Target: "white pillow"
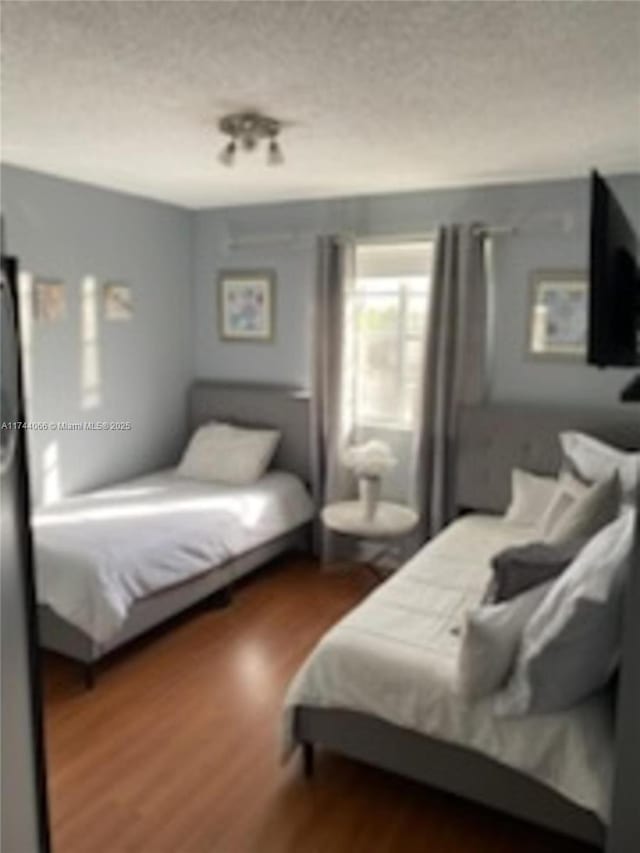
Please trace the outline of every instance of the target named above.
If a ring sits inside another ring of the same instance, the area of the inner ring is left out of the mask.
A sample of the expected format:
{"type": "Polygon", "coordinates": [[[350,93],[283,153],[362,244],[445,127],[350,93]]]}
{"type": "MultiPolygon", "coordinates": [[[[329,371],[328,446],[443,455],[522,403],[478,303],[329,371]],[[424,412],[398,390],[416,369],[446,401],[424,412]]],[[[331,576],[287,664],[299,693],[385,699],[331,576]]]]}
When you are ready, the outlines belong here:
{"type": "Polygon", "coordinates": [[[590,487],[579,480],[569,472],[565,471],[561,473],[557,483],[553,498],[547,507],[538,525],[538,534],[543,540],[576,501],[586,495],[590,487]]]}
{"type": "Polygon", "coordinates": [[[457,679],[455,687],[456,692],[467,700],[476,700],[497,691],[504,683],[513,664],[524,627],[551,587],[552,582],[547,582],[529,590],[504,603],[482,605],[467,613],[462,641],[459,649],[457,679]]]}
{"type": "Polygon", "coordinates": [[[569,708],[606,684],[619,662],[622,620],[624,586],[634,538],[635,511],[628,509],[591,539],[561,576],[556,580],[524,630],[514,672],[505,689],[496,699],[494,705],[496,713],[503,716],[553,712],[569,708]]]}
{"type": "Polygon", "coordinates": [[[518,525],[529,526],[534,526],[538,524],[554,495],[558,482],[553,478],[539,476],[520,469],[512,469],[512,499],[504,517],[505,521],[518,525]]]}
{"type": "Polygon", "coordinates": [[[565,457],[578,476],[589,482],[599,482],[612,477],[614,473],[618,474],[622,488],[623,500],[628,503],[635,503],[640,482],[640,452],[626,452],[606,444],[597,439],[579,432],[562,432],[559,437],[565,457]]]}
{"type": "Polygon", "coordinates": [[[594,536],[597,532],[615,519],[619,512],[621,504],[621,492],[619,478],[616,472],[611,478],[594,484],[579,498],[575,500],[554,520],[550,524],[544,534],[544,542],[560,546],[580,541],[585,542],[594,536]]]}
{"type": "Polygon", "coordinates": [[[281,434],[275,430],[262,430],[241,428],[222,423],[213,422],[199,428],[189,443],[178,468],[178,474],[189,478],[235,485],[246,485],[256,482],[265,472],[274,454],[281,434]]]}

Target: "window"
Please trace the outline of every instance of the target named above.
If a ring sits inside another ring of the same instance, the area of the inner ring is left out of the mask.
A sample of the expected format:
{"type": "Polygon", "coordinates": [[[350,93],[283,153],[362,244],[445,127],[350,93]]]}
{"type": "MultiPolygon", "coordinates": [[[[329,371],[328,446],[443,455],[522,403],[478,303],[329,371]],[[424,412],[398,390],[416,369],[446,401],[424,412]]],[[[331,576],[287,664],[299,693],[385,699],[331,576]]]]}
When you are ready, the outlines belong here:
{"type": "Polygon", "coordinates": [[[409,430],[415,425],[420,396],[424,342],[429,304],[433,243],[425,240],[390,244],[361,244],[356,248],[355,277],[346,297],[345,348],[345,398],[350,411],[350,421],[356,427],[374,427],[409,430]]]}

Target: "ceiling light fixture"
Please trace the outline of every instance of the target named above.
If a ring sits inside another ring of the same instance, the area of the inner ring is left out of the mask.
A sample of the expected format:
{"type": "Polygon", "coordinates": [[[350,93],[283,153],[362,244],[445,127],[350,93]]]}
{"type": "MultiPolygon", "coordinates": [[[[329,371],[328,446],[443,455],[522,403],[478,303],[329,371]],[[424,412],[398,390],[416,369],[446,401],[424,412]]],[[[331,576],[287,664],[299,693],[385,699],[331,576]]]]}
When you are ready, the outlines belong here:
{"type": "Polygon", "coordinates": [[[239,146],[246,152],[252,152],[262,140],[268,140],[267,157],[267,164],[273,166],[282,164],[285,160],[278,140],[278,136],[282,128],[281,122],[275,119],[256,112],[243,112],[226,115],[219,122],[219,130],[230,138],[219,155],[219,161],[224,165],[229,167],[234,164],[239,146]]]}

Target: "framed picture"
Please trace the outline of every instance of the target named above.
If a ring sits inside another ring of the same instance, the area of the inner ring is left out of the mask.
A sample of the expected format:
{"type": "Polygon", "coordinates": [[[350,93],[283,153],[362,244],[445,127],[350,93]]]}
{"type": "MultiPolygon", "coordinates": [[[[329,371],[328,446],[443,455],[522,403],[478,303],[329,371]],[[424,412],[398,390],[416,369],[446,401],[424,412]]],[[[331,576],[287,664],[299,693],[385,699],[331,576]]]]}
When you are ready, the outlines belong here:
{"type": "Polygon", "coordinates": [[[274,332],[275,276],[274,271],[256,270],[244,270],[240,271],[221,271],[218,281],[218,303],[219,333],[222,340],[229,341],[239,341],[268,342],[273,340],[274,332]]]}
{"type": "Polygon", "coordinates": [[[536,359],[566,360],[585,360],[587,349],[588,288],[586,272],[577,270],[565,271],[536,271],[531,278],[527,339],[528,343],[527,350],[529,356],[536,359]]]}
{"type": "Polygon", "coordinates": [[[129,321],[133,316],[133,302],[131,288],[128,284],[117,282],[109,282],[104,285],[103,292],[103,297],[104,313],[105,319],[112,321],[129,321]]]}
{"type": "Polygon", "coordinates": [[[39,322],[49,324],[61,321],[66,316],[66,296],[64,283],[56,280],[36,279],[33,288],[33,301],[35,319],[39,322]]]}

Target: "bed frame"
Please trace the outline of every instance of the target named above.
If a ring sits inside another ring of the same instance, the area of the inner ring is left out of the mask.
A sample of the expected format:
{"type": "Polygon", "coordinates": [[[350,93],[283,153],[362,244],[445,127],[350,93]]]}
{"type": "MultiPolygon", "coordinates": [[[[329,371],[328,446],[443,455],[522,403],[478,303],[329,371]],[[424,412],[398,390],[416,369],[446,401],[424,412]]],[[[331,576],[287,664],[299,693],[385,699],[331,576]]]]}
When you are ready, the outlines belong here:
{"type": "MultiPolygon", "coordinates": [[[[318,745],[374,766],[380,767],[598,846],[610,853],[635,853],[640,837],[640,810],[637,806],[637,785],[640,778],[640,738],[637,730],[640,711],[640,547],[637,543],[631,582],[628,588],[622,660],[617,690],[616,764],[612,824],[607,831],[597,817],[538,782],[472,750],[406,730],[369,715],[341,710],[301,707],[296,710],[294,728],[296,739],[301,745],[305,775],[313,773],[314,748],[318,745]]],[[[518,466],[546,475],[557,471],[561,460],[558,432],[576,428],[625,449],[640,449],[640,407],[632,406],[609,409],[584,409],[493,404],[465,408],[461,414],[458,433],[458,461],[453,476],[457,507],[462,510],[503,512],[508,503],[512,468],[518,466]]]]}
{"type": "MultiPolygon", "coordinates": [[[[233,585],[237,580],[286,552],[297,549],[308,550],[310,545],[310,523],[294,530],[194,578],[151,595],[135,603],[120,631],[107,644],[99,644],[46,606],[38,606],[39,639],[41,647],[57,652],[82,664],[86,686],[94,686],[97,663],[112,652],[199,602],[209,600],[217,604],[227,604],[231,601],[233,585]]],[[[228,383],[199,380],[188,390],[187,417],[188,434],[207,421],[216,420],[256,427],[276,428],[281,432],[281,440],[272,466],[298,475],[305,483],[310,484],[309,422],[308,397],[302,390],[283,386],[228,383]]]]}

